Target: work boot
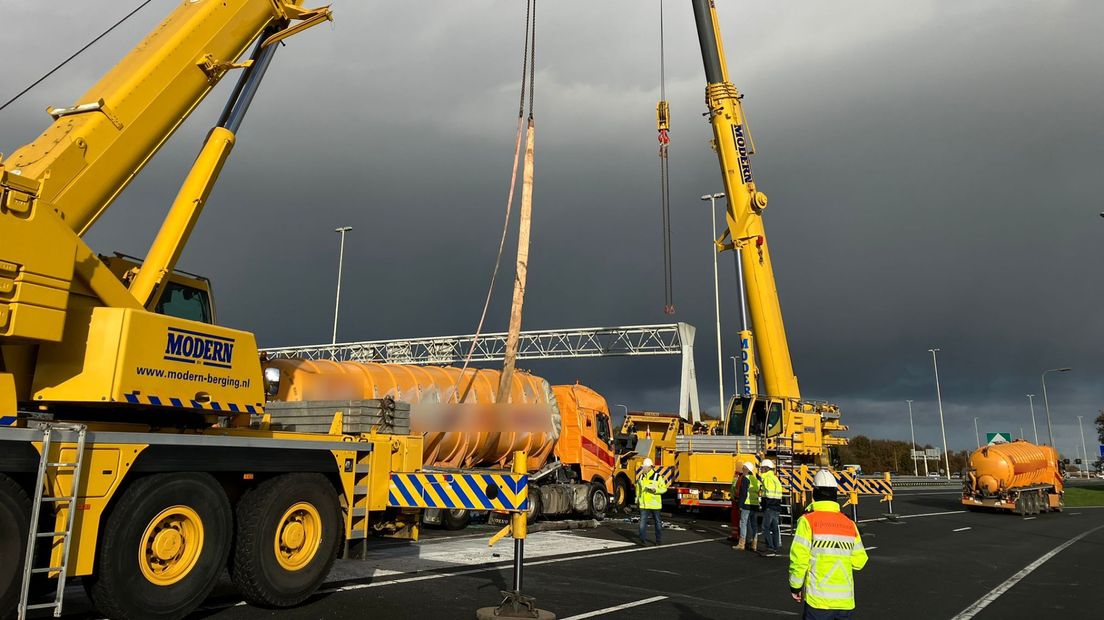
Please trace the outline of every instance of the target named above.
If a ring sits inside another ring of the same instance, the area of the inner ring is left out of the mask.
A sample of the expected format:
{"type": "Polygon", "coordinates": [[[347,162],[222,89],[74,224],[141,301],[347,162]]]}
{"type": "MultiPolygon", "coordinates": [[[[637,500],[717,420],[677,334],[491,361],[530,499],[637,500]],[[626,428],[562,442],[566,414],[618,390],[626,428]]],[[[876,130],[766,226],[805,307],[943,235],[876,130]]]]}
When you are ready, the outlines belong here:
{"type": "Polygon", "coordinates": [[[758,540],[757,538],[750,540],[750,550],[753,551],[757,551],[757,544],[758,540]]]}
{"type": "Polygon", "coordinates": [[[739,550],[741,551],[745,549],[746,542],[744,538],[739,538],[733,547],[735,550],[739,550]]]}

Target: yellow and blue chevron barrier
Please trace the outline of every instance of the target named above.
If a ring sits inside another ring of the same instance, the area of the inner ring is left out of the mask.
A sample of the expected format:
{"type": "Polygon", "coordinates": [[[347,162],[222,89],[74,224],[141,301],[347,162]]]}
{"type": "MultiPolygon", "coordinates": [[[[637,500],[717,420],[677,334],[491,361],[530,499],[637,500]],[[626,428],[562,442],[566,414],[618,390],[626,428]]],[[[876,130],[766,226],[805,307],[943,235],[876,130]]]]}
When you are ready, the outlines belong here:
{"type": "Polygon", "coordinates": [[[528,510],[528,476],[520,474],[465,472],[429,472],[425,473],[393,473],[390,478],[388,507],[409,508],[461,509],[518,512],[528,510]]]}
{"type": "MultiPolygon", "coordinates": [[[[864,478],[857,476],[852,470],[829,470],[837,480],[841,493],[848,494],[854,492],[860,495],[892,495],[892,483],[882,478],[864,478]]],[[[795,469],[781,468],[776,472],[785,489],[790,489],[800,492],[812,492],[812,478],[818,470],[803,466],[795,469]]]]}
{"type": "MultiPolygon", "coordinates": [[[[670,486],[677,482],[677,467],[673,466],[663,466],[654,468],[659,476],[665,479],[669,487],[670,486]]],[[[642,476],[642,467],[637,467],[635,471],[635,480],[639,481],[642,476]]]]}

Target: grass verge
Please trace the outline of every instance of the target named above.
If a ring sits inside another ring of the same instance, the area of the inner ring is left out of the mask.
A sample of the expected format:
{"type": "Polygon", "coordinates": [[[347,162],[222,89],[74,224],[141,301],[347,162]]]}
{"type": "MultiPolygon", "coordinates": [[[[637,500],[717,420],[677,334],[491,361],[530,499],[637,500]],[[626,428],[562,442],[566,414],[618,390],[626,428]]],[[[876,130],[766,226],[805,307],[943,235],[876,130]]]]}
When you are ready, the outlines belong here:
{"type": "Polygon", "coordinates": [[[1093,487],[1066,487],[1063,500],[1066,507],[1075,507],[1104,506],[1104,486],[1095,486],[1093,487]]]}

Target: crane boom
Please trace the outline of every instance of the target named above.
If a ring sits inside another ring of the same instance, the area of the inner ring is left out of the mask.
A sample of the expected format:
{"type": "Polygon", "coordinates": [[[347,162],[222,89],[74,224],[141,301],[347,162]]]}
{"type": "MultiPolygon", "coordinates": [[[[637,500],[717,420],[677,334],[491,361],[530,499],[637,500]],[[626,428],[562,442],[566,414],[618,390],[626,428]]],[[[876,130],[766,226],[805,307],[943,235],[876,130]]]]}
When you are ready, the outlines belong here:
{"type": "MultiPolygon", "coordinates": [[[[113,321],[125,321],[120,340],[135,336],[130,345],[152,356],[159,345],[137,325],[150,319],[132,312],[155,307],[234,142],[234,134],[278,41],[332,17],[329,8],[303,9],[300,0],[186,0],[69,108],[48,108],[54,122],[36,139],[0,161],[0,415],[13,414],[18,403],[126,401],[118,380],[109,397],[90,387],[89,377],[97,369],[112,368],[124,350],[98,347],[88,339],[113,321]],[[115,273],[81,238],[220,80],[232,69],[246,69],[217,127],[213,128],[162,225],[145,263],[125,273],[115,273]],[[251,60],[237,62],[255,40],[258,44],[251,60]]],[[[257,388],[239,391],[238,402],[257,402],[257,388]]],[[[251,335],[242,333],[243,351],[254,347],[251,335]]],[[[110,383],[110,372],[92,382],[110,383]]]]}
{"type": "Polygon", "coordinates": [[[757,359],[766,396],[799,399],[800,393],[789,350],[762,215],[767,205],[767,196],[757,189],[751,169],[752,142],[741,103],[742,96],[729,79],[713,0],[693,0],[694,13],[707,81],[706,99],[727,198],[728,247],[738,249],[739,265],[744,277],[746,296],[752,331],[755,335],[757,359]]]}

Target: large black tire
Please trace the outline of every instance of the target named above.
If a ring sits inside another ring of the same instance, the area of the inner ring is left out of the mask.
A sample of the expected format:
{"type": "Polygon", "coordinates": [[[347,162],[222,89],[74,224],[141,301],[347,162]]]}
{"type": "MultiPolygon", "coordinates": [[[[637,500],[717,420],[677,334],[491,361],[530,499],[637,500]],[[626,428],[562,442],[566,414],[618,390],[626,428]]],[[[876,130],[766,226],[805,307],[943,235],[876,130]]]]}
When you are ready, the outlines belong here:
{"type": "Polygon", "coordinates": [[[588,497],[588,505],[590,516],[598,521],[602,521],[606,518],[609,505],[609,496],[602,485],[596,482],[591,484],[591,486],[588,497]]]}
{"type": "Polygon", "coordinates": [[[630,512],[634,495],[634,491],[627,478],[620,476],[615,479],[614,486],[614,504],[617,509],[626,514],[630,512]]]}
{"type": "Polygon", "coordinates": [[[231,577],[243,598],[252,604],[274,608],[296,606],[314,593],[328,574],[335,560],[343,537],[342,514],[337,494],[328,480],[320,474],[286,474],[265,481],[249,491],[239,500],[236,510],[237,526],[230,568],[231,577]],[[281,546],[281,557],[276,550],[277,540],[281,546]]]}
{"type": "Polygon", "coordinates": [[[22,582],[22,570],[25,558],[31,510],[31,500],[23,489],[8,476],[0,473],[0,618],[6,619],[14,617],[19,600],[22,582]]]}
{"type": "Polygon", "coordinates": [[[171,473],[152,475],[137,479],[124,492],[107,517],[97,555],[95,576],[86,579],[86,588],[99,612],[112,619],[179,619],[190,613],[206,599],[225,567],[230,547],[233,522],[230,504],[223,489],[211,475],[202,473],[171,473]],[[161,560],[174,549],[178,550],[171,559],[161,560]],[[192,526],[198,522],[202,528],[198,531],[192,526]],[[187,518],[189,510],[197,519],[187,518]]]}
{"type": "Polygon", "coordinates": [[[541,516],[543,512],[543,503],[539,487],[530,484],[528,494],[528,509],[526,513],[526,520],[527,524],[531,524],[537,521],[541,516]]]}
{"type": "Polygon", "coordinates": [[[444,529],[452,531],[460,530],[465,528],[471,523],[471,512],[466,509],[443,509],[441,512],[441,522],[444,529]]]}

